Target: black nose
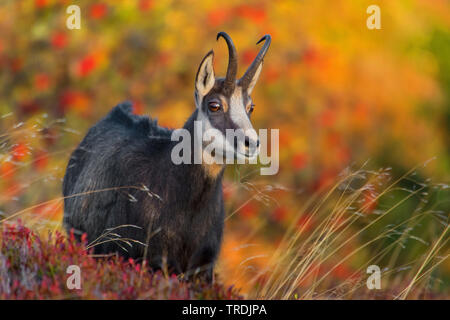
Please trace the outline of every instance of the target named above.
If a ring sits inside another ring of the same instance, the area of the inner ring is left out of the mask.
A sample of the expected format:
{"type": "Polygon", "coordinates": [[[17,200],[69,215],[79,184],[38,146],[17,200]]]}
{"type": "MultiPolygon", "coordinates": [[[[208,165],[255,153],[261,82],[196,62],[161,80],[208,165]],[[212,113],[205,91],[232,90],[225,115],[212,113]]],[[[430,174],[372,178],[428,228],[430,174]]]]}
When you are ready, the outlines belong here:
{"type": "MultiPolygon", "coordinates": [[[[245,147],[248,148],[250,147],[250,141],[249,137],[246,136],[245,139],[245,147]]],[[[256,147],[259,147],[260,143],[259,138],[256,143],[256,147]]]]}
{"type": "Polygon", "coordinates": [[[246,135],[245,140],[245,147],[248,148],[249,148],[250,144],[249,136],[248,138],[246,135]]]}

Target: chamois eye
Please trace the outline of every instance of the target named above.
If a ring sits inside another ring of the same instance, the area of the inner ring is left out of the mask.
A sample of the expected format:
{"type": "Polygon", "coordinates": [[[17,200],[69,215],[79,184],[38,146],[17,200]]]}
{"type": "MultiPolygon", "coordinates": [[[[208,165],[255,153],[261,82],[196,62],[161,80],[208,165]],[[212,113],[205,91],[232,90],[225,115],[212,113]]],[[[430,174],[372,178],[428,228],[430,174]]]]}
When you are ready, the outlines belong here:
{"type": "Polygon", "coordinates": [[[221,106],[218,102],[209,102],[208,107],[210,111],[215,112],[219,111],[219,110],[221,106]]]}
{"type": "Polygon", "coordinates": [[[252,103],[248,112],[250,114],[253,112],[255,105],[253,104],[252,103]]]}

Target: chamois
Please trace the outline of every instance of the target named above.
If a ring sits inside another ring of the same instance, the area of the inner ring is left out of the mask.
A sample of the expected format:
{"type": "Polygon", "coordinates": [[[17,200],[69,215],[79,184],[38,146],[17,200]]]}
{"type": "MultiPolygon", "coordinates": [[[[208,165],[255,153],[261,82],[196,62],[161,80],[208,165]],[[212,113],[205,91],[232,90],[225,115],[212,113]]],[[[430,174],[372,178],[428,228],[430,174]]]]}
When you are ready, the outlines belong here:
{"type": "MultiPolygon", "coordinates": [[[[213,276],[213,268],[220,249],[224,224],[224,204],[222,190],[222,179],[225,165],[218,163],[188,163],[174,164],[171,160],[171,151],[177,142],[171,139],[173,131],[159,126],[156,120],[133,114],[131,103],[125,102],[113,108],[108,115],[93,126],[70,157],[63,182],[64,208],[63,222],[67,231],[73,231],[77,238],[86,233],[88,243],[92,243],[95,254],[117,253],[123,257],[141,260],[145,259],[154,270],[166,267],[176,274],[197,274],[211,283],[213,276]]],[[[237,53],[232,40],[225,32],[219,32],[216,40],[222,37],[227,43],[229,58],[226,78],[216,78],[214,74],[212,49],[203,59],[196,74],[194,93],[196,108],[183,127],[194,137],[196,120],[201,123],[203,132],[211,128],[223,137],[213,141],[220,151],[224,144],[229,148],[233,148],[235,158],[250,158],[257,155],[259,143],[258,137],[249,119],[254,106],[250,95],[261,72],[263,59],[270,45],[271,35],[265,35],[257,44],[264,41],[264,45],[244,75],[237,80],[237,53]],[[245,129],[245,140],[231,143],[225,140],[226,129],[245,129]]],[[[209,157],[204,141],[196,152],[200,152],[202,159],[209,157]]]]}

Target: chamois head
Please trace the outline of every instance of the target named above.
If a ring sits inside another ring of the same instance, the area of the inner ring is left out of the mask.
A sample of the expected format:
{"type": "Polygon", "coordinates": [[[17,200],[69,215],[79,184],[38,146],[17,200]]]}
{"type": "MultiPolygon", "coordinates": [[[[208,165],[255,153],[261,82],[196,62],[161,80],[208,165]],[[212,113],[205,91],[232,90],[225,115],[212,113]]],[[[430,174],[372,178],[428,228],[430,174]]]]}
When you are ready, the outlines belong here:
{"type": "Polygon", "coordinates": [[[236,49],[229,35],[221,31],[217,36],[217,40],[221,37],[225,39],[228,47],[229,57],[228,68],[225,78],[216,78],[214,74],[213,63],[214,52],[212,50],[205,56],[200,64],[195,81],[195,100],[198,111],[197,121],[201,121],[203,132],[210,130],[214,131],[214,141],[208,144],[214,147],[215,156],[233,155],[234,159],[251,159],[257,157],[259,150],[259,141],[258,136],[251,123],[250,118],[254,108],[253,102],[250,96],[261,72],[263,59],[270,45],[271,39],[270,35],[266,35],[256,43],[264,41],[264,45],[246,72],[240,79],[236,79],[238,64],[236,49]],[[231,136],[230,132],[234,132],[231,136]]]}

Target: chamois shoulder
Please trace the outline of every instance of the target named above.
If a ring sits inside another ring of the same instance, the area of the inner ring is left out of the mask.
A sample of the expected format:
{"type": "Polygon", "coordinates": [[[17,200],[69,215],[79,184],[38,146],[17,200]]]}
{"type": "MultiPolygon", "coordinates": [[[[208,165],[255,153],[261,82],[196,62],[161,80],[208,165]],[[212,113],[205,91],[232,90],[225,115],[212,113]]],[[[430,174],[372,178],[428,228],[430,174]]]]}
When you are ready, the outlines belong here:
{"type": "Polygon", "coordinates": [[[151,119],[150,117],[146,116],[137,115],[132,113],[132,102],[123,102],[114,107],[109,113],[103,120],[106,125],[111,124],[119,125],[121,127],[132,131],[136,134],[140,134],[151,138],[154,137],[170,137],[172,130],[162,127],[157,124],[157,119],[151,119]]]}

